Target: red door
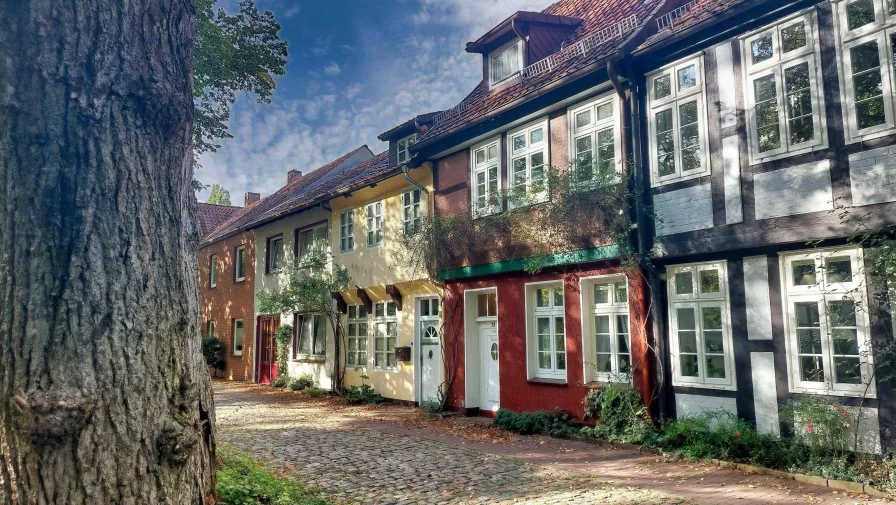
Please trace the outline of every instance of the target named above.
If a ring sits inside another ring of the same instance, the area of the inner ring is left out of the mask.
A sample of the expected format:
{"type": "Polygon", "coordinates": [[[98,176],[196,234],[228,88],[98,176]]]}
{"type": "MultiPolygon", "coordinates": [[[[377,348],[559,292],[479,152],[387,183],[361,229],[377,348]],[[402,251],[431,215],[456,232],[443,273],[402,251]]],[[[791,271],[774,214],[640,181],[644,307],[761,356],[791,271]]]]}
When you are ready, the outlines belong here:
{"type": "Polygon", "coordinates": [[[279,327],[279,316],[267,316],[265,317],[259,317],[258,325],[259,329],[259,365],[258,382],[262,384],[269,384],[277,377],[277,365],[275,339],[274,335],[279,327]]]}

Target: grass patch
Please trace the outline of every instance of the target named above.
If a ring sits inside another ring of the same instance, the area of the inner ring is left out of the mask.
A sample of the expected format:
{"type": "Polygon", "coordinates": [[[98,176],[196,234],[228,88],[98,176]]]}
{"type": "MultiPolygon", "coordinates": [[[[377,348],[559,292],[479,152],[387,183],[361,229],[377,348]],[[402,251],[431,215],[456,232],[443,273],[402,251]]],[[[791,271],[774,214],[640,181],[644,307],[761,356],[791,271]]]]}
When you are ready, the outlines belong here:
{"type": "Polygon", "coordinates": [[[218,449],[217,491],[219,495],[219,505],[329,505],[333,503],[321,497],[318,491],[308,488],[293,478],[283,475],[277,475],[267,470],[252,458],[227,449],[218,449]]]}

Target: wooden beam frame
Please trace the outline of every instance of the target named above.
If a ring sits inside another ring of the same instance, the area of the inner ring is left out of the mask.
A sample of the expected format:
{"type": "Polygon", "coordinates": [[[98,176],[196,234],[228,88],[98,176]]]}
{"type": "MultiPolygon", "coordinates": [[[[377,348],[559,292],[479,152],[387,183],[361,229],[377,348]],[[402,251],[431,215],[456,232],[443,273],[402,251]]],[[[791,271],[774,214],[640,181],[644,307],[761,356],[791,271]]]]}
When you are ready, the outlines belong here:
{"type": "Polygon", "coordinates": [[[346,314],[348,305],[345,299],[341,293],[337,292],[332,292],[331,295],[333,299],[337,305],[337,310],[342,314],[346,314]]]}
{"type": "Polygon", "coordinates": [[[362,301],[369,315],[373,313],[373,304],[372,300],[369,296],[365,289],[358,286],[356,286],[356,294],[362,301]]]}
{"type": "Polygon", "coordinates": [[[395,304],[397,311],[402,311],[402,296],[399,290],[396,285],[392,284],[386,286],[386,293],[391,296],[395,304]]]}

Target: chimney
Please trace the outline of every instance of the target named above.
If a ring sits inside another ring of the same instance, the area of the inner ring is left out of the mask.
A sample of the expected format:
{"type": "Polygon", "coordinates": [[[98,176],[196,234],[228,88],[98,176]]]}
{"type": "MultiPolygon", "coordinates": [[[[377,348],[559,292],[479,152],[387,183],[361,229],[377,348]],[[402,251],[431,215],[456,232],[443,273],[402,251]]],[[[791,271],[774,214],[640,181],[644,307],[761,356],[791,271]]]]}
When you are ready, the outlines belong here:
{"type": "Polygon", "coordinates": [[[302,172],[298,170],[290,170],[288,173],[288,178],[287,183],[291,182],[301,177],[302,176],[302,172]]]}
{"type": "Polygon", "coordinates": [[[260,193],[251,192],[247,192],[245,195],[244,206],[246,207],[259,201],[260,199],[260,193]]]}

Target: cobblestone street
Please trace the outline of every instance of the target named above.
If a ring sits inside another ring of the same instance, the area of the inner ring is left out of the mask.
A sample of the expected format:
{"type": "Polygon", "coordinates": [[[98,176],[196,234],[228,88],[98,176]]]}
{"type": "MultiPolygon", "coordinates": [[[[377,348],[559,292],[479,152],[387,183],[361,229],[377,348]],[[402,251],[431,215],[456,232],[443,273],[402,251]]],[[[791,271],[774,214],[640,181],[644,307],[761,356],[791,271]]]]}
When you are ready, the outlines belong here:
{"type": "Polygon", "coordinates": [[[664,504],[873,503],[825,488],[703,465],[661,462],[661,458],[631,450],[537,437],[514,437],[468,420],[445,422],[427,421],[418,410],[394,406],[373,408],[336,408],[331,403],[285,392],[271,392],[267,387],[215,384],[219,443],[267,460],[318,486],[340,503],[395,504],[527,503],[532,504],[664,504]],[[467,437],[444,427],[457,426],[497,432],[498,439],[467,437]]]}

